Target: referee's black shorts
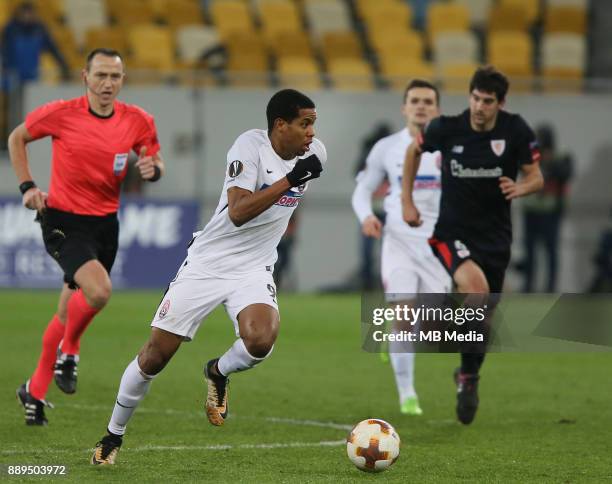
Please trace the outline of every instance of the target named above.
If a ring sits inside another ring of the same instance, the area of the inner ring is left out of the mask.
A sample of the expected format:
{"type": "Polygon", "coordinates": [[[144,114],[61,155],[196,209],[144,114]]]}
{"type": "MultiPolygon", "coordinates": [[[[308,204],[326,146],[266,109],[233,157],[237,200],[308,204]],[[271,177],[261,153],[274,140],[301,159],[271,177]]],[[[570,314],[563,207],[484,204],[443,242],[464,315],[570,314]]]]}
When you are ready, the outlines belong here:
{"type": "Polygon", "coordinates": [[[64,280],[73,289],[77,287],[74,278],[76,271],[84,264],[90,260],[99,260],[109,274],[112,268],[118,248],[119,225],[116,213],[102,216],[79,215],[48,208],[38,219],[41,224],[43,239],[47,252],[58,262],[64,273],[64,280]]]}
{"type": "Polygon", "coordinates": [[[470,242],[457,239],[440,239],[433,237],[428,240],[433,252],[443,265],[452,278],[458,267],[466,260],[471,259],[482,269],[488,283],[490,292],[493,293],[501,293],[503,288],[505,273],[509,263],[511,253],[509,247],[495,248],[486,248],[470,242]]]}

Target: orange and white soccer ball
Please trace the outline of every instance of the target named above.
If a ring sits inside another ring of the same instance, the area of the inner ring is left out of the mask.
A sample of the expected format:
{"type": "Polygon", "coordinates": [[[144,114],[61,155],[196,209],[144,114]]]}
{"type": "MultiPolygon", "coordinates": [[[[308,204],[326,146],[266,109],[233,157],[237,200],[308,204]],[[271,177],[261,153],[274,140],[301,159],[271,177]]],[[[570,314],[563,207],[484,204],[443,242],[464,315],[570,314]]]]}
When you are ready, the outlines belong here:
{"type": "Polygon", "coordinates": [[[347,453],[349,458],[358,469],[368,472],[380,472],[388,468],[396,461],[399,456],[400,450],[400,437],[392,426],[386,421],[379,419],[369,419],[359,422],[352,430],[347,439],[347,453]]]}

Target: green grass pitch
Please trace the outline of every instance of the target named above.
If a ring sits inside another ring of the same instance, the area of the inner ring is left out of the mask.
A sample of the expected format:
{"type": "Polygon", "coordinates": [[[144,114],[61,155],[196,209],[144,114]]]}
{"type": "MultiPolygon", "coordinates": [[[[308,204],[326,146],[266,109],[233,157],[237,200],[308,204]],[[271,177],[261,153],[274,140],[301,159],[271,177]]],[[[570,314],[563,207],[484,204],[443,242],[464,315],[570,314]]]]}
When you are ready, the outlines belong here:
{"type": "Polygon", "coordinates": [[[38,291],[1,291],[0,296],[0,339],[2,347],[0,410],[0,466],[5,480],[7,464],[66,465],[67,477],[32,477],[28,481],[45,482],[362,482],[601,482],[612,478],[612,353],[534,353],[489,355],[482,372],[480,410],[474,423],[466,428],[455,421],[452,372],[458,361],[458,355],[417,355],[417,388],[425,415],[417,419],[400,415],[391,369],[375,355],[360,350],[359,296],[280,295],[281,332],[272,357],[254,370],[232,376],[230,390],[230,417],[223,428],[209,426],[202,407],[205,390],[201,367],[210,358],[220,355],[233,340],[233,327],[221,309],[204,323],[193,342],[184,344],[164,372],[159,375],[131,422],[115,467],[94,467],[89,464],[92,447],[104,433],[122,372],[149,335],[149,321],[162,293],[117,292],[89,329],[82,342],[78,393],[64,396],[52,383],[48,396],[57,408],[46,411],[51,424],[44,428],[27,428],[13,392],[31,374],[37,359],[42,331],[54,310],[58,293],[38,291]],[[377,476],[359,472],[347,458],[343,441],[352,425],[367,417],[383,418],[394,425],[402,439],[401,457],[391,469],[377,476]]]}

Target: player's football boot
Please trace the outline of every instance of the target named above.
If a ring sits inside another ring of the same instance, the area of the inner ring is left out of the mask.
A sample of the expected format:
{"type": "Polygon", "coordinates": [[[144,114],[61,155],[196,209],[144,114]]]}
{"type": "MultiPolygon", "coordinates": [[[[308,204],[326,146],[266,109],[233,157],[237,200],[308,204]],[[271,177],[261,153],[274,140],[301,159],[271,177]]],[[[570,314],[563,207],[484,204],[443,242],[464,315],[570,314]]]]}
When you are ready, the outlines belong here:
{"type": "Polygon", "coordinates": [[[122,437],[110,433],[105,436],[96,444],[94,452],[91,459],[91,464],[96,465],[113,465],[115,461],[118,452],[122,444],[122,437]]]}
{"type": "Polygon", "coordinates": [[[60,390],[67,394],[72,394],[76,392],[77,378],[77,367],[79,356],[77,355],[63,354],[58,347],[57,358],[54,368],[54,377],[56,384],[60,390]]]}
{"type": "Polygon", "coordinates": [[[25,421],[26,425],[34,425],[43,426],[48,424],[48,421],[45,415],[44,408],[45,406],[53,409],[53,405],[45,400],[38,400],[29,393],[29,380],[18,388],[16,393],[18,401],[23,407],[25,411],[25,421]]]}
{"type": "Polygon", "coordinates": [[[213,373],[212,369],[217,363],[218,359],[213,359],[208,362],[204,369],[204,373],[208,386],[206,404],[206,411],[209,422],[216,426],[222,426],[228,414],[228,392],[229,378],[213,373]]]}
{"type": "Polygon", "coordinates": [[[470,424],[474,419],[479,405],[478,388],[479,374],[463,374],[458,367],[454,373],[454,379],[457,386],[457,402],[456,411],[458,420],[462,423],[466,425],[470,424]]]}
{"type": "Polygon", "coordinates": [[[400,412],[405,415],[415,416],[419,416],[423,414],[423,412],[419,404],[418,397],[417,396],[406,398],[403,402],[400,407],[400,412]]]}

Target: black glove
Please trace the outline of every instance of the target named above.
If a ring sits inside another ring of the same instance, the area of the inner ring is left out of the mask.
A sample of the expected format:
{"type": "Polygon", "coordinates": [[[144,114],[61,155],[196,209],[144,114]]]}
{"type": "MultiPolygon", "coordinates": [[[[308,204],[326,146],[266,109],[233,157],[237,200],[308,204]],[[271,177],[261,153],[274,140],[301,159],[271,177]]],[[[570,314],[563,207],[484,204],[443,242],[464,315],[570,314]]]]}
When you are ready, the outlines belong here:
{"type": "Polygon", "coordinates": [[[296,187],[303,184],[311,179],[318,178],[323,169],[321,162],[316,155],[312,154],[306,158],[299,159],[291,172],[289,172],[286,176],[292,187],[296,187]]]}

